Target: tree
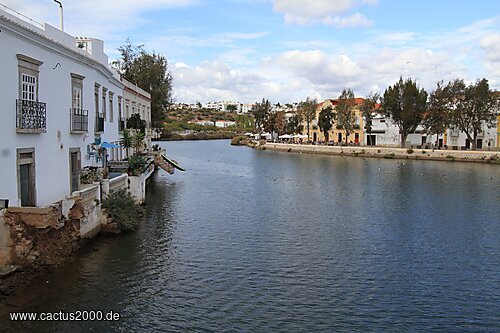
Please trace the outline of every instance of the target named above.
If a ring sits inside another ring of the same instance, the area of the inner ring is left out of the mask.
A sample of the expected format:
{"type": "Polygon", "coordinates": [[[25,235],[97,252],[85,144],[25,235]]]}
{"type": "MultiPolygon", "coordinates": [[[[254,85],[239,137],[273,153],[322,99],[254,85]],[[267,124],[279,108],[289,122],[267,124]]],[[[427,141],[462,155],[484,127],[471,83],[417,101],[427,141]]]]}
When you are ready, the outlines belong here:
{"type": "Polygon", "coordinates": [[[444,85],[443,81],[438,81],[435,90],[429,95],[429,99],[427,105],[427,109],[423,116],[423,120],[422,124],[429,136],[436,135],[436,140],[438,140],[440,134],[444,134],[447,128],[449,127],[451,118],[451,102],[450,85],[444,85]]]}
{"type": "Polygon", "coordinates": [[[270,133],[274,132],[278,134],[278,136],[282,133],[284,133],[286,129],[286,122],[285,113],[282,111],[278,112],[275,112],[270,114],[266,120],[264,126],[265,131],[270,132],[270,133]]]}
{"type": "Polygon", "coordinates": [[[140,150],[144,146],[145,132],[137,131],[133,137],[133,147],[135,148],[136,152],[136,154],[138,154],[140,150]]]}
{"type": "Polygon", "coordinates": [[[451,124],[458,127],[461,131],[465,133],[468,139],[472,144],[473,150],[477,149],[477,136],[483,130],[483,126],[493,127],[495,118],[499,111],[499,100],[489,88],[488,80],[484,78],[468,86],[466,86],[463,80],[456,80],[449,83],[449,87],[451,96],[451,124]]]}
{"type": "Polygon", "coordinates": [[[316,115],[317,100],[316,99],[312,99],[308,97],[305,101],[300,102],[298,107],[297,110],[297,114],[299,118],[300,122],[305,122],[306,124],[307,131],[308,141],[310,140],[310,126],[311,122],[315,119],[316,115]]]}
{"type": "Polygon", "coordinates": [[[152,126],[155,128],[161,128],[166,115],[166,111],[168,107],[172,102],[172,75],[168,67],[167,59],[163,56],[155,53],[148,53],[144,50],[142,45],[138,46],[133,46],[128,38],[126,44],[120,47],[121,59],[113,62],[113,66],[117,69],[124,78],[134,83],[151,94],[151,114],[152,126]]]}
{"type": "Polygon", "coordinates": [[[427,93],[424,89],[420,89],[412,79],[408,79],[404,82],[401,76],[399,81],[385,90],[381,103],[383,112],[386,116],[391,118],[395,123],[398,126],[401,138],[401,147],[404,147],[408,135],[414,132],[422,120],[423,115],[426,109],[427,93]]]}
{"type": "Polygon", "coordinates": [[[263,98],[261,103],[258,102],[253,105],[251,110],[250,113],[254,116],[256,129],[260,131],[266,120],[269,114],[271,109],[271,105],[269,101],[263,98]]]}
{"type": "Polygon", "coordinates": [[[128,129],[124,129],[122,133],[121,145],[125,148],[126,155],[127,159],[129,155],[129,147],[130,149],[133,145],[133,137],[130,133],[128,129]]]}
{"type": "Polygon", "coordinates": [[[238,110],[238,106],[233,104],[230,104],[229,106],[228,104],[226,108],[228,112],[236,112],[238,110]]]}
{"type": "Polygon", "coordinates": [[[302,125],[300,125],[299,117],[296,115],[292,115],[288,120],[286,126],[286,132],[292,134],[298,133],[302,131],[302,125]]]}
{"type": "Polygon", "coordinates": [[[331,107],[327,107],[327,108],[322,109],[319,114],[318,121],[318,125],[321,131],[323,131],[325,137],[325,141],[328,142],[329,140],[329,131],[332,127],[333,126],[334,114],[331,107]]]}
{"type": "Polygon", "coordinates": [[[368,96],[364,100],[360,107],[361,112],[364,119],[366,132],[367,132],[367,144],[372,145],[371,137],[372,125],[373,116],[377,106],[380,96],[380,94],[376,93],[374,94],[370,92],[368,96]]]}
{"type": "Polygon", "coordinates": [[[345,131],[345,140],[347,145],[349,136],[354,130],[356,123],[356,118],[355,109],[356,105],[354,92],[350,89],[344,89],[338,99],[338,103],[335,110],[334,117],[337,123],[337,128],[345,131]]]}
{"type": "Polygon", "coordinates": [[[127,128],[132,129],[136,129],[140,131],[144,132],[146,127],[146,121],[141,119],[140,114],[136,113],[132,115],[127,119],[127,128]]]}

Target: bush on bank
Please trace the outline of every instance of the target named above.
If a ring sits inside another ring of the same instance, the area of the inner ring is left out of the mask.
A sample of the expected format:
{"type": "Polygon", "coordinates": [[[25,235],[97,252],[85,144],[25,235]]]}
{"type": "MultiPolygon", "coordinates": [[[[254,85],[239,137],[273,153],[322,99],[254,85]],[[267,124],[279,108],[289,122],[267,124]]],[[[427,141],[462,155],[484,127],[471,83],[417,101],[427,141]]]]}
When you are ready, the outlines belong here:
{"type": "Polygon", "coordinates": [[[144,208],[135,202],[132,196],[124,188],[111,193],[107,198],[103,200],[103,208],[105,208],[108,216],[112,221],[117,224],[119,230],[124,232],[136,230],[144,214],[144,208]]]}

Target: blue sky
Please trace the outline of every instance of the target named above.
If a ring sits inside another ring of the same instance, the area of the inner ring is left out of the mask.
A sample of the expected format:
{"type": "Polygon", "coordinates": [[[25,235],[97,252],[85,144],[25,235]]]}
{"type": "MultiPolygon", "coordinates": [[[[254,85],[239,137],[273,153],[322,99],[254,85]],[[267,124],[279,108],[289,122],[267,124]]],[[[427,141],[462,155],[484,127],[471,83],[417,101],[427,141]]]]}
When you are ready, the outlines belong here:
{"type": "MultiPolygon", "coordinates": [[[[65,8],[65,30],[71,34],[96,37],[104,40],[107,52],[111,59],[118,57],[116,48],[129,38],[136,44],[144,44],[147,50],[154,50],[166,56],[174,77],[174,94],[177,102],[188,102],[216,100],[238,100],[242,102],[254,102],[265,97],[274,102],[293,102],[302,100],[309,96],[321,99],[337,97],[343,88],[352,88],[358,96],[364,96],[371,91],[382,91],[401,76],[415,78],[425,89],[432,90],[437,80],[449,80],[459,77],[469,81],[486,76],[493,88],[500,89],[500,1],[449,1],[341,0],[138,0],[63,0],[65,8]]],[[[57,5],[51,1],[21,0],[0,0],[0,2],[18,10],[39,21],[58,25],[57,5]]]]}

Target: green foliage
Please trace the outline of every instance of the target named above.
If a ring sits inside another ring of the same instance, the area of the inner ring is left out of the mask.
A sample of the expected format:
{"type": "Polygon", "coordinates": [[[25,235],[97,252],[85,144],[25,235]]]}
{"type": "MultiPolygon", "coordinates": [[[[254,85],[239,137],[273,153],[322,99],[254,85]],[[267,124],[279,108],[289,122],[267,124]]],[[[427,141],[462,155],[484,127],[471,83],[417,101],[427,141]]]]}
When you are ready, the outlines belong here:
{"type": "Polygon", "coordinates": [[[238,106],[236,105],[230,104],[232,105],[227,105],[227,108],[226,108],[228,112],[236,112],[238,110],[238,106]]]}
{"type": "Polygon", "coordinates": [[[144,146],[145,132],[139,131],[137,131],[133,138],[133,145],[136,151],[136,155],[144,146]]]}
{"type": "Polygon", "coordinates": [[[165,111],[172,100],[172,75],[168,68],[168,64],[167,60],[164,56],[154,53],[148,53],[143,49],[143,45],[135,46],[131,44],[130,40],[127,40],[125,44],[118,49],[121,54],[121,59],[113,63],[122,76],[140,87],[151,94],[151,115],[153,128],[160,128],[165,117],[165,111]]]}
{"type": "Polygon", "coordinates": [[[354,92],[350,89],[344,89],[339,97],[337,106],[335,110],[334,117],[337,123],[337,127],[345,131],[345,139],[347,145],[349,135],[354,131],[356,123],[355,104],[355,97],[354,92]]]}
{"type": "Polygon", "coordinates": [[[407,150],[407,154],[413,154],[414,152],[415,151],[411,148],[410,148],[408,149],[407,150]]]}
{"type": "Polygon", "coordinates": [[[427,93],[424,89],[420,89],[412,79],[408,79],[404,82],[401,76],[398,82],[393,85],[388,87],[385,91],[382,100],[382,110],[385,115],[391,118],[398,125],[401,137],[401,146],[404,146],[408,134],[413,133],[421,122],[425,111],[426,111],[427,93]]]}
{"type": "Polygon", "coordinates": [[[286,129],[286,122],[285,113],[282,111],[278,112],[275,112],[271,113],[265,121],[264,128],[265,131],[270,132],[270,133],[275,132],[279,134],[284,133],[286,129]]]}
{"type": "Polygon", "coordinates": [[[331,107],[327,107],[327,108],[322,109],[320,113],[319,114],[318,121],[318,125],[321,130],[324,134],[326,141],[329,141],[329,136],[328,134],[330,129],[332,128],[334,119],[334,115],[333,111],[331,107]]]}
{"type": "Polygon", "coordinates": [[[136,129],[144,132],[146,128],[146,121],[141,119],[140,114],[136,113],[132,115],[127,119],[127,128],[132,129],[136,129]]]}
{"type": "Polygon", "coordinates": [[[144,214],[144,208],[137,204],[131,195],[125,189],[121,189],[110,193],[108,197],[104,199],[102,207],[106,209],[106,212],[113,222],[117,224],[119,229],[124,232],[136,230],[144,214]]]}
{"type": "Polygon", "coordinates": [[[133,146],[133,137],[128,129],[124,129],[122,133],[121,144],[124,148],[127,148],[126,150],[127,158],[128,156],[128,148],[130,148],[133,146]]]}
{"type": "Polygon", "coordinates": [[[305,101],[300,102],[297,111],[297,115],[299,118],[299,122],[305,122],[307,130],[308,140],[309,142],[310,132],[310,123],[315,119],[316,115],[317,100],[316,99],[312,99],[308,97],[305,101]]]}
{"type": "Polygon", "coordinates": [[[476,150],[477,144],[477,136],[483,129],[484,125],[493,127],[500,107],[500,100],[495,96],[494,92],[490,90],[488,80],[483,78],[472,84],[466,86],[463,80],[456,80],[449,83],[447,89],[449,88],[451,117],[450,121],[451,125],[457,126],[460,130],[466,134],[468,139],[472,142],[472,148],[476,150]]]}
{"type": "Polygon", "coordinates": [[[132,175],[138,175],[144,172],[145,171],[146,163],[147,163],[145,157],[142,156],[137,154],[133,154],[128,160],[129,166],[130,171],[134,174],[132,175]]]}
{"type": "Polygon", "coordinates": [[[264,125],[267,118],[271,110],[271,105],[269,101],[269,100],[262,99],[261,103],[257,102],[252,108],[250,112],[250,114],[254,116],[255,121],[255,125],[257,130],[261,130],[262,126],[264,125]]]}
{"type": "MultiPolygon", "coordinates": [[[[372,122],[373,116],[375,112],[377,104],[380,98],[380,94],[376,93],[374,95],[371,91],[369,94],[364,100],[361,106],[360,105],[360,110],[364,119],[366,132],[371,135],[372,127],[372,122]]],[[[372,137],[368,136],[368,145],[371,145],[371,138],[372,137]]]]}
{"type": "Polygon", "coordinates": [[[93,167],[91,168],[84,168],[81,173],[80,176],[80,180],[82,184],[91,184],[95,182],[97,182],[103,179],[103,169],[101,168],[97,168],[93,167]]]}
{"type": "Polygon", "coordinates": [[[302,127],[300,124],[299,117],[296,115],[294,115],[288,119],[286,126],[286,132],[290,134],[294,134],[298,133],[302,131],[302,127]]]}

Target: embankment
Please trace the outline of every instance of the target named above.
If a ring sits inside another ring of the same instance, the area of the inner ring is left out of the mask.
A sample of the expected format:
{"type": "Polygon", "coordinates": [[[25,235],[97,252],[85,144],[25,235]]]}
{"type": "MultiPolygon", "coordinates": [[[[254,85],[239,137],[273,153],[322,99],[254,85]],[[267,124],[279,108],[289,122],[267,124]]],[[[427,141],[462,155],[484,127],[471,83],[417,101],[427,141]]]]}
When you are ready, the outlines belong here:
{"type": "Polygon", "coordinates": [[[500,165],[500,151],[468,151],[446,150],[411,149],[384,147],[338,146],[302,145],[296,144],[266,143],[264,149],[283,152],[302,153],[342,156],[369,157],[393,159],[406,159],[425,160],[448,161],[478,162],[496,164],[500,165]]]}

